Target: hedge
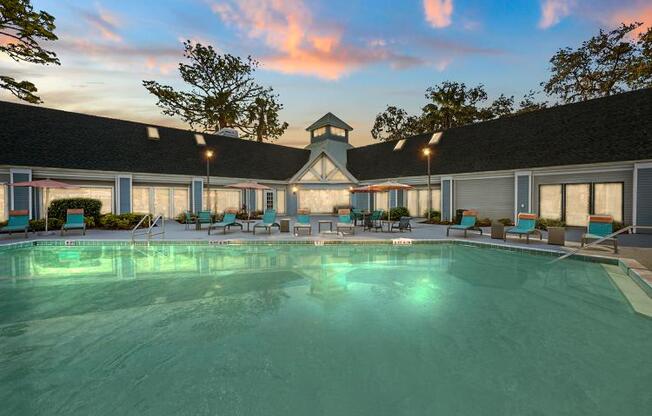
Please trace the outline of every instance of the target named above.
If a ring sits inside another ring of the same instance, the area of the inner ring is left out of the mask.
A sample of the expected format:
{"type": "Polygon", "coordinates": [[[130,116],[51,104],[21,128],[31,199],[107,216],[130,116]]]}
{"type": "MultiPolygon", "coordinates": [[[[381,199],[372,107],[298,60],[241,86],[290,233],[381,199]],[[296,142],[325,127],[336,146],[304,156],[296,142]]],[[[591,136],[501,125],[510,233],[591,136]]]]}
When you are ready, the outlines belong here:
{"type": "Polygon", "coordinates": [[[56,218],[65,221],[68,208],[69,209],[84,209],[84,216],[92,218],[94,224],[98,224],[100,219],[102,204],[99,200],[88,198],[66,198],[64,199],[58,199],[51,202],[48,211],[49,218],[56,218]]]}

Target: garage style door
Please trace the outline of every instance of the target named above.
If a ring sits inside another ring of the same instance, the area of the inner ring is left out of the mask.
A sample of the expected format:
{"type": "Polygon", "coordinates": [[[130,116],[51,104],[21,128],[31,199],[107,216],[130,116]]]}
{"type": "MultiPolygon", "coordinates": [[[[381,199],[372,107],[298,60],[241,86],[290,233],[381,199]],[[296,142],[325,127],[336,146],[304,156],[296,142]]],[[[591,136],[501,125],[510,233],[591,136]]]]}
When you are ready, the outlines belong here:
{"type": "Polygon", "coordinates": [[[298,191],[298,203],[300,209],[309,209],[311,213],[325,213],[332,214],[335,206],[344,206],[350,204],[350,192],[346,189],[303,189],[298,191]]]}
{"type": "Polygon", "coordinates": [[[487,217],[496,220],[502,218],[512,218],[514,210],[514,177],[501,178],[462,180],[455,181],[454,196],[454,209],[474,209],[478,211],[479,216],[483,218],[487,217]]]}

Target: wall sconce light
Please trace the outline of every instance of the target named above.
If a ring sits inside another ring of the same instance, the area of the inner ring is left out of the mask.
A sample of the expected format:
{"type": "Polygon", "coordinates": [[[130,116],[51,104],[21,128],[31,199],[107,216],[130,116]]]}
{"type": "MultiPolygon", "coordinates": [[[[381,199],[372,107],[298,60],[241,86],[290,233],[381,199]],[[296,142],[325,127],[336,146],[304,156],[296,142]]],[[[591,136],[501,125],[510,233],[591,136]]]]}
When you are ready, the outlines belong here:
{"type": "Polygon", "coordinates": [[[293,186],[291,189],[293,194],[296,194],[298,190],[298,187],[297,186],[293,186]]]}

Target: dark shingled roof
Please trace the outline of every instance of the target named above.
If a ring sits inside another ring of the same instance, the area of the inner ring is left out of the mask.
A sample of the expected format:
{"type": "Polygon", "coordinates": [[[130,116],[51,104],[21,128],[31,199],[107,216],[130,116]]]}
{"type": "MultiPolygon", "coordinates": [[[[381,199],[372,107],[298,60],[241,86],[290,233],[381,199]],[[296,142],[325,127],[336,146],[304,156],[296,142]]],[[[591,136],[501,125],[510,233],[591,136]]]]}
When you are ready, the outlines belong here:
{"type": "Polygon", "coordinates": [[[353,128],[342,120],[329,111],[323,116],[312,124],[306,128],[306,131],[310,131],[326,126],[332,126],[340,128],[349,131],[353,130],[353,128]]]}
{"type": "MultiPolygon", "coordinates": [[[[571,104],[451,129],[444,132],[438,145],[431,146],[432,150],[431,170],[433,174],[447,174],[581,164],[605,162],[652,159],[652,89],[645,89],[579,103],[571,104]]],[[[431,137],[431,133],[407,138],[401,151],[393,151],[396,142],[386,142],[348,150],[347,168],[357,179],[362,180],[426,175],[426,163],[422,151],[431,137]]]]}
{"type": "Polygon", "coordinates": [[[309,160],[310,151],[306,150],[221,136],[205,134],[206,147],[196,145],[193,131],[158,126],[160,140],[148,140],[145,124],[0,101],[0,164],[148,173],[177,174],[203,176],[206,172],[203,154],[206,148],[214,149],[216,156],[211,165],[211,175],[217,176],[277,180],[288,180],[309,160]]]}

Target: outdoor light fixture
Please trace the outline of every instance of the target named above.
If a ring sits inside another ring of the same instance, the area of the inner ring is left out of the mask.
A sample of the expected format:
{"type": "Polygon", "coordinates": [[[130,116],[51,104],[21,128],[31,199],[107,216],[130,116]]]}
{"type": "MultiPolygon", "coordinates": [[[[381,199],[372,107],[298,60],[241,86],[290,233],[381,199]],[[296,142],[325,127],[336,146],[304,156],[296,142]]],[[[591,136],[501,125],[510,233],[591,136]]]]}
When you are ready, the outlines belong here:
{"type": "Polygon", "coordinates": [[[423,153],[425,156],[429,156],[431,153],[431,152],[430,148],[427,147],[423,149],[423,153]]]}
{"type": "Polygon", "coordinates": [[[432,204],[431,181],[431,150],[428,146],[423,149],[423,153],[427,158],[427,184],[428,200],[428,204],[427,221],[431,220],[430,219],[432,208],[432,204]]]}
{"type": "Polygon", "coordinates": [[[208,159],[212,158],[214,154],[215,153],[211,150],[206,150],[205,154],[208,159]]]}
{"type": "Polygon", "coordinates": [[[294,186],[290,189],[292,189],[293,195],[294,193],[295,195],[298,190],[297,186],[294,186]]]}
{"type": "Polygon", "coordinates": [[[207,183],[206,181],[207,199],[207,207],[209,210],[211,209],[210,202],[210,161],[214,154],[213,150],[207,150],[205,151],[206,161],[206,175],[207,183]]]}

